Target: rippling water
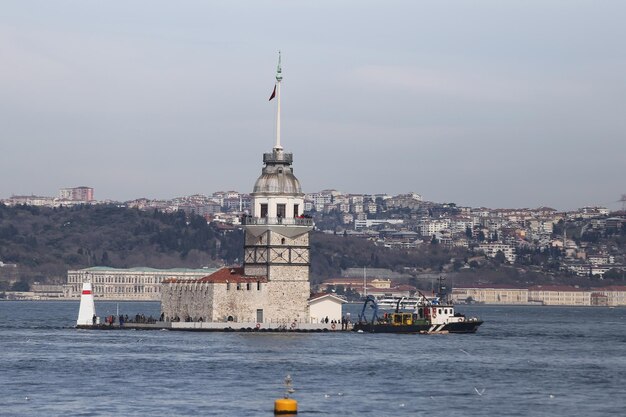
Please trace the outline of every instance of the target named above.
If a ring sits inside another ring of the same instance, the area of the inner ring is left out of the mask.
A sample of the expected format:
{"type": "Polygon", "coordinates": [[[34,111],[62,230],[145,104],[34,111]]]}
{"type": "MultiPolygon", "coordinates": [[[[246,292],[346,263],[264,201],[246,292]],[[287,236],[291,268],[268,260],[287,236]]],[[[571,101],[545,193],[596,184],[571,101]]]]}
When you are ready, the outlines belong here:
{"type": "MultiPolygon", "coordinates": [[[[90,331],[73,329],[78,310],[78,302],[6,302],[0,302],[0,389],[0,415],[57,416],[273,416],[273,401],[282,395],[285,374],[292,374],[301,416],[623,416],[626,409],[626,309],[468,306],[457,309],[483,318],[486,322],[475,335],[395,335],[340,333],[299,334],[197,333],[158,331],[90,331]]],[[[141,313],[159,316],[159,303],[119,303],[120,313],[131,315],[141,313]]],[[[100,302],[96,305],[99,315],[115,314],[117,304],[100,302]]],[[[346,306],[355,317],[360,306],[346,306]]]]}

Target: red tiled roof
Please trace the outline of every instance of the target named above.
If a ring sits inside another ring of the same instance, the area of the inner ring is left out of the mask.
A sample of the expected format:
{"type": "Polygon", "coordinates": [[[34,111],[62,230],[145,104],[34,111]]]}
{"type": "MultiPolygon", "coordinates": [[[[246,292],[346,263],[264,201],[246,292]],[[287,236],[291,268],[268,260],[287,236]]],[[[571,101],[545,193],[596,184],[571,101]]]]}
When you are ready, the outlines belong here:
{"type": "Polygon", "coordinates": [[[577,288],[572,286],[560,285],[539,285],[535,286],[529,287],[529,291],[559,291],[563,292],[567,291],[572,292],[577,292],[590,291],[587,289],[581,288],[577,288]]]}
{"type": "Polygon", "coordinates": [[[189,280],[183,279],[169,279],[162,281],[165,283],[175,283],[179,282],[184,283],[237,283],[260,282],[267,282],[267,277],[263,276],[250,276],[244,275],[244,267],[225,267],[220,269],[212,274],[202,278],[189,280]]]}
{"type": "Polygon", "coordinates": [[[221,269],[206,277],[199,279],[198,282],[216,283],[239,282],[255,282],[259,281],[263,282],[267,282],[267,277],[263,276],[248,276],[244,275],[244,267],[226,267],[221,269]]]}
{"type": "Polygon", "coordinates": [[[626,286],[609,286],[605,287],[596,287],[592,288],[592,291],[602,292],[603,291],[626,291],[626,286]]]}
{"type": "Polygon", "coordinates": [[[518,287],[510,285],[502,284],[475,284],[473,285],[460,285],[454,286],[454,289],[508,289],[515,290],[526,289],[524,288],[518,287]]]}

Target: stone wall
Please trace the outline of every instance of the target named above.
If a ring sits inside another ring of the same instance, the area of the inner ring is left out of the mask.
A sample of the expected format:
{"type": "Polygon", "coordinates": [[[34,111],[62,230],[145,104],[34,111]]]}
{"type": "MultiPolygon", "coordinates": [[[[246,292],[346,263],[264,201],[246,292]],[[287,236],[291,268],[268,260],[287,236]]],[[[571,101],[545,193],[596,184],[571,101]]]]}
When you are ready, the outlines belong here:
{"type": "Polygon", "coordinates": [[[257,309],[264,309],[267,290],[267,283],[262,283],[258,284],[255,282],[248,287],[247,283],[214,284],[215,297],[213,304],[213,321],[226,321],[231,317],[233,321],[240,322],[247,322],[256,323],[256,319],[257,309]]]}
{"type": "Polygon", "coordinates": [[[201,317],[203,321],[213,321],[213,311],[212,306],[214,298],[214,291],[213,284],[207,283],[164,283],[162,286],[161,310],[167,320],[173,320],[177,318],[184,322],[188,316],[194,321],[198,321],[201,317]]]}
{"type": "Polygon", "coordinates": [[[292,265],[285,264],[283,265],[270,265],[269,270],[268,281],[309,281],[309,266],[299,265],[300,266],[292,265]]]}
{"type": "Polygon", "coordinates": [[[257,323],[257,310],[263,310],[264,323],[283,323],[288,325],[296,321],[300,323],[308,322],[309,317],[307,301],[310,293],[309,281],[281,281],[263,283],[252,282],[248,283],[168,283],[163,286],[161,309],[167,319],[173,320],[177,317],[184,322],[188,316],[194,321],[201,319],[206,322],[223,322],[228,321],[257,323]]]}
{"type": "Polygon", "coordinates": [[[309,235],[308,231],[300,235],[293,238],[290,238],[279,233],[275,231],[269,231],[269,244],[272,245],[301,246],[309,246],[309,235]],[[284,244],[282,239],[285,239],[284,244]]]}
{"type": "Polygon", "coordinates": [[[268,289],[268,293],[265,313],[266,321],[291,323],[295,321],[299,323],[309,322],[308,299],[310,295],[310,285],[308,281],[272,281],[267,283],[268,289]]]}
{"type": "Polygon", "coordinates": [[[245,267],[245,274],[249,276],[261,276],[266,277],[268,274],[268,269],[267,265],[263,264],[246,264],[245,267]]]}

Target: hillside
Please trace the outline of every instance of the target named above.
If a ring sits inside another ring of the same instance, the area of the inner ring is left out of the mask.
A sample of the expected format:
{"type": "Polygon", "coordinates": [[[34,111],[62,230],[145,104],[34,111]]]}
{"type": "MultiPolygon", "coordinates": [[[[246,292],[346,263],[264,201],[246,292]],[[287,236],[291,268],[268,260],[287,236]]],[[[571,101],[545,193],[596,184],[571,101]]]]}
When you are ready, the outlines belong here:
{"type": "MultiPolygon", "coordinates": [[[[99,265],[123,268],[141,266],[157,268],[201,268],[240,263],[243,255],[243,232],[237,229],[225,231],[197,216],[186,217],[182,212],[169,214],[156,211],[148,212],[108,205],[86,206],[54,209],[25,206],[6,207],[0,204],[0,260],[6,264],[18,264],[17,268],[0,267],[0,291],[9,289],[8,281],[19,280],[18,285],[22,288],[35,281],[51,283],[65,283],[67,270],[99,265]]],[[[389,249],[362,238],[312,232],[311,237],[311,279],[313,283],[341,275],[341,271],[348,268],[385,268],[417,277],[420,272],[432,273],[451,272],[451,284],[487,282],[516,285],[526,285],[549,282],[554,283],[584,284],[589,280],[543,273],[532,265],[512,266],[481,256],[476,256],[463,249],[447,249],[439,245],[424,244],[415,249],[389,249]]],[[[411,284],[420,286],[418,278],[408,279],[411,284]]],[[[605,280],[604,285],[622,281],[605,280]]]]}
{"type": "Polygon", "coordinates": [[[171,214],[156,212],[143,212],[138,210],[105,205],[52,209],[27,206],[8,207],[0,205],[0,262],[17,264],[20,278],[25,281],[64,282],[67,270],[98,265],[117,267],[147,266],[157,268],[218,266],[224,263],[232,263],[242,256],[242,234],[237,232],[223,233],[197,215],[187,219],[182,212],[171,214]]]}
{"type": "MultiPolygon", "coordinates": [[[[103,205],[53,209],[24,206],[7,207],[0,205],[0,261],[17,264],[20,278],[26,281],[61,282],[65,280],[67,270],[101,265],[121,268],[139,266],[160,268],[217,266],[241,262],[243,250],[243,235],[241,230],[222,232],[199,216],[186,217],[182,212],[168,214],[156,211],[148,212],[114,206],[103,205]]],[[[455,253],[429,245],[423,250],[392,250],[377,246],[365,239],[331,235],[315,232],[311,234],[312,281],[340,276],[342,269],[365,266],[403,271],[408,268],[441,270],[455,253]]]]}

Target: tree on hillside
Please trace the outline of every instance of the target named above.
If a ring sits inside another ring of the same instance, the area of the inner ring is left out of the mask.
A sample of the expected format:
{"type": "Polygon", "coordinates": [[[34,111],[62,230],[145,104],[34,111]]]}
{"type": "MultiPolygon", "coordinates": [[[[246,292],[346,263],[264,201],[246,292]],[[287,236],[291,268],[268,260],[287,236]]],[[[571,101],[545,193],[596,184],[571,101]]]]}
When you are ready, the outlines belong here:
{"type": "Polygon", "coordinates": [[[30,286],[28,282],[25,280],[19,280],[12,284],[11,289],[11,291],[26,292],[30,291],[30,286]]]}
{"type": "Polygon", "coordinates": [[[502,264],[506,262],[506,258],[504,253],[500,250],[498,250],[494,258],[497,263],[502,264]]]}

